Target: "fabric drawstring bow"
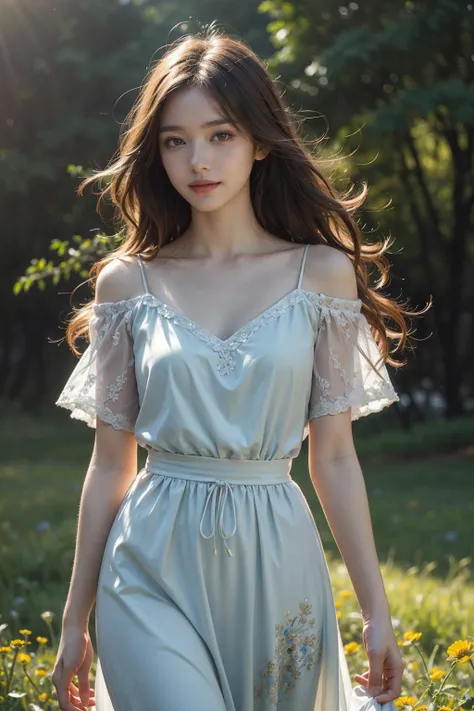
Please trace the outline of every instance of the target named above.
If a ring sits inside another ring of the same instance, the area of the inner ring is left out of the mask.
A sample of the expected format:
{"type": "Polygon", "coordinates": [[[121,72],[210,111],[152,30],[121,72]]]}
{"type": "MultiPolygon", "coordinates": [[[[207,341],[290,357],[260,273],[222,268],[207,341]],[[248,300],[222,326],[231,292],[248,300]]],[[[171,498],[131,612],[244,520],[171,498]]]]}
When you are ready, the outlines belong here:
{"type": "Polygon", "coordinates": [[[232,557],[233,555],[229,547],[227,546],[226,539],[234,535],[237,525],[237,520],[235,502],[231,484],[227,481],[215,480],[212,484],[207,496],[200,523],[200,532],[203,538],[209,539],[214,535],[214,545],[213,554],[217,555],[216,540],[216,507],[217,509],[217,528],[220,535],[224,542],[228,555],[232,557]],[[224,529],[224,510],[228,495],[230,495],[234,520],[234,526],[232,532],[227,534],[224,529]],[[209,535],[203,534],[203,525],[204,519],[209,503],[211,503],[211,525],[212,529],[209,535]]]}

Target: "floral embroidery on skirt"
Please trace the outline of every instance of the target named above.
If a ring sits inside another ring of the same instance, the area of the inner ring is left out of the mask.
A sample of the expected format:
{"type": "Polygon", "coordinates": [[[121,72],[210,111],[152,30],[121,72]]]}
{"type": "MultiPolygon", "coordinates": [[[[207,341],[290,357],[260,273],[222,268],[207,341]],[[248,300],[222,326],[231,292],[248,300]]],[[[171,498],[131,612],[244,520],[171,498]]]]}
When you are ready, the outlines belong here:
{"type": "Polygon", "coordinates": [[[275,625],[275,631],[277,638],[274,658],[268,662],[265,671],[261,672],[261,684],[254,687],[254,698],[266,698],[276,705],[295,685],[295,681],[301,678],[301,672],[305,667],[309,672],[316,662],[317,652],[316,644],[317,638],[315,634],[311,634],[311,630],[315,625],[317,621],[313,618],[308,619],[311,614],[312,607],[307,598],[299,604],[300,614],[292,617],[288,608],[284,612],[284,622],[275,625]]]}

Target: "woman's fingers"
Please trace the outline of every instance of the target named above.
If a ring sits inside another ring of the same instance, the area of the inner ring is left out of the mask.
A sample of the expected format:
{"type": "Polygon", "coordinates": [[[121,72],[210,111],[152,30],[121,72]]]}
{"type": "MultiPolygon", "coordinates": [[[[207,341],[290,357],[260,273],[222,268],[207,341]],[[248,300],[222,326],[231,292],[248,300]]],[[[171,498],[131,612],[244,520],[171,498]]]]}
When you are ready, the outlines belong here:
{"type": "Polygon", "coordinates": [[[355,681],[356,681],[362,685],[367,688],[368,686],[368,671],[366,672],[361,673],[363,674],[355,674],[354,677],[355,681]]]}
{"type": "MultiPolygon", "coordinates": [[[[90,706],[94,706],[96,705],[95,698],[95,689],[91,687],[89,687],[89,701],[87,705],[90,706]]],[[[72,682],[71,683],[71,687],[73,691],[75,696],[79,699],[80,699],[80,695],[78,686],[72,682]]]]}
{"type": "Polygon", "coordinates": [[[386,681],[384,681],[384,688],[383,692],[375,697],[379,703],[387,703],[399,698],[401,691],[403,670],[404,666],[400,668],[396,666],[392,669],[390,669],[386,672],[387,676],[386,681]]]}
{"type": "Polygon", "coordinates": [[[62,687],[57,689],[58,704],[60,711],[77,711],[78,708],[81,711],[87,711],[86,707],[82,703],[79,697],[76,696],[65,688],[62,687]]]}
{"type": "Polygon", "coordinates": [[[369,649],[368,655],[369,659],[369,666],[368,685],[371,694],[378,700],[379,695],[383,692],[384,688],[383,672],[384,670],[384,663],[386,656],[386,652],[381,645],[379,648],[375,648],[369,649]]]}
{"type": "MultiPolygon", "coordinates": [[[[383,676],[383,691],[373,697],[380,703],[387,703],[395,700],[400,697],[403,671],[403,666],[400,670],[394,669],[388,672],[388,679],[383,676]]],[[[369,675],[369,671],[362,672],[364,673],[354,675],[354,680],[366,688],[370,687],[368,679],[369,675]]]]}
{"type": "Polygon", "coordinates": [[[86,646],[85,654],[81,664],[76,673],[77,675],[79,696],[86,706],[90,705],[90,694],[89,673],[93,657],[93,651],[92,646],[89,640],[86,646]]]}
{"type": "Polygon", "coordinates": [[[77,711],[78,708],[82,711],[87,711],[87,707],[82,702],[79,697],[75,695],[72,687],[76,688],[72,681],[74,674],[74,670],[61,664],[57,668],[53,674],[52,679],[58,699],[58,704],[60,711],[77,711]]]}

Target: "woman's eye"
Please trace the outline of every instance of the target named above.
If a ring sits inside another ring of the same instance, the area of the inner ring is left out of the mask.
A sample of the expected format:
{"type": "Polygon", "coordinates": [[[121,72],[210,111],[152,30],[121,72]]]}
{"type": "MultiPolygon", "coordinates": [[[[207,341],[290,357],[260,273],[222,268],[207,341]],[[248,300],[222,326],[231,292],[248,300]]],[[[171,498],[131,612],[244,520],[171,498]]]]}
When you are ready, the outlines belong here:
{"type": "MultiPolygon", "coordinates": [[[[218,136],[222,137],[223,136],[231,138],[233,134],[232,134],[228,132],[217,132],[219,133],[215,133],[214,136],[218,136]]],[[[225,142],[225,140],[221,141],[224,142],[225,142]]]]}
{"type": "MultiPolygon", "coordinates": [[[[180,144],[172,142],[178,142],[185,143],[182,139],[178,137],[172,137],[165,139],[164,144],[165,147],[173,148],[180,144]]],[[[225,132],[218,132],[214,134],[212,138],[218,137],[218,142],[225,142],[234,136],[232,133],[223,131],[225,132]]]]}
{"type": "Polygon", "coordinates": [[[173,141],[181,141],[182,139],[175,137],[173,138],[169,138],[164,141],[164,145],[168,147],[175,147],[170,143],[173,141]]]}

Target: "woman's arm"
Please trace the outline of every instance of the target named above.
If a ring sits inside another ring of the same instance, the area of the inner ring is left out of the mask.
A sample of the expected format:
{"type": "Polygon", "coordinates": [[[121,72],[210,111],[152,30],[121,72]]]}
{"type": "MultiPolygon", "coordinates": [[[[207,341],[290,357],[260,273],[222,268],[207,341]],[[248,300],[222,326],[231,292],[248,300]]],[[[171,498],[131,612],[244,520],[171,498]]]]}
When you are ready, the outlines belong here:
{"type": "MultiPolygon", "coordinates": [[[[350,410],[338,414],[312,418],[309,423],[309,446],[308,465],[310,476],[332,533],[351,577],[363,615],[389,614],[388,605],[379,566],[374,540],[364,479],[354,446],[350,410]]],[[[315,291],[322,291],[329,296],[351,299],[356,299],[358,295],[354,268],[351,261],[344,253],[325,245],[310,246],[306,271],[315,291]]]]}
{"type": "MultiPolygon", "coordinates": [[[[369,672],[355,676],[382,703],[392,701],[400,695],[403,669],[403,661],[392,629],[389,605],[384,587],[375,545],[365,483],[354,445],[350,408],[338,413],[336,407],[334,413],[313,417],[309,423],[309,442],[308,465],[310,477],[339,550],[344,560],[360,604],[363,620],[363,640],[369,659],[369,672]]],[[[347,256],[331,247],[315,248],[309,265],[314,281],[313,290],[344,299],[354,300],[358,297],[355,274],[352,263],[347,256]]],[[[335,390],[329,394],[337,402],[337,395],[341,395],[339,371],[347,367],[347,378],[351,377],[350,362],[353,344],[354,331],[349,319],[338,319],[332,325],[322,322],[322,337],[318,342],[315,364],[327,373],[327,363],[336,364],[336,378],[328,374],[327,388],[335,390]]]]}
{"type": "Polygon", "coordinates": [[[61,637],[52,677],[58,698],[59,708],[65,711],[86,711],[90,705],[95,705],[94,691],[89,681],[89,673],[93,658],[93,650],[89,635],[89,616],[95,601],[102,557],[108,534],[121,502],[136,473],[136,456],[137,444],[132,433],[125,431],[117,431],[97,418],[96,438],[90,464],[85,479],[80,504],[75,555],[71,581],[63,615],[61,637]],[[78,682],[74,683],[76,675],[78,682]]]}
{"type": "MultiPolygon", "coordinates": [[[[63,615],[61,637],[55,664],[51,678],[57,692],[59,707],[65,711],[87,711],[88,707],[95,704],[94,691],[89,682],[89,674],[94,654],[89,633],[89,617],[96,598],[101,564],[108,535],[121,503],[137,473],[137,443],[132,431],[139,407],[133,360],[133,346],[124,311],[118,310],[113,313],[106,307],[94,310],[90,323],[91,344],[74,369],[57,403],[71,410],[72,415],[96,426],[94,447],[81,494],[73,569],[63,615]]],[[[125,291],[133,286],[134,279],[127,272],[132,267],[119,260],[113,260],[98,275],[95,303],[125,302],[133,295],[125,291]]]]}
{"type": "Polygon", "coordinates": [[[353,443],[350,410],[342,413],[314,419],[310,421],[308,466],[311,479],[327,521],[351,578],[364,618],[382,614],[389,615],[389,607],[384,588],[375,545],[364,478],[353,443]]]}
{"type": "Polygon", "coordinates": [[[346,411],[335,415],[327,415],[310,421],[308,466],[312,482],[337,545],[346,565],[360,605],[363,621],[362,637],[369,662],[369,671],[355,676],[355,680],[368,688],[370,693],[383,705],[400,697],[404,665],[393,631],[389,606],[385,592],[375,546],[364,479],[352,441],[350,413],[346,411]]]}
{"type": "Polygon", "coordinates": [[[137,469],[137,444],[133,433],[114,429],[97,418],[96,436],[91,459],[84,482],[79,509],[75,556],[69,589],[63,615],[63,628],[70,626],[82,626],[87,628],[90,614],[95,601],[99,572],[104,549],[109,532],[122,500],[136,475],[137,469]]]}
{"type": "MultiPolygon", "coordinates": [[[[69,589],[63,615],[63,627],[74,626],[87,627],[90,614],[95,601],[98,579],[102,557],[109,532],[122,500],[137,473],[137,443],[132,432],[116,429],[96,417],[96,429],[94,446],[89,466],[86,474],[81,495],[78,519],[75,556],[69,589]]],[[[124,286],[130,283],[131,264],[127,265],[115,259],[101,271],[97,279],[95,303],[120,301],[129,297],[129,293],[124,293],[124,286]]]]}

